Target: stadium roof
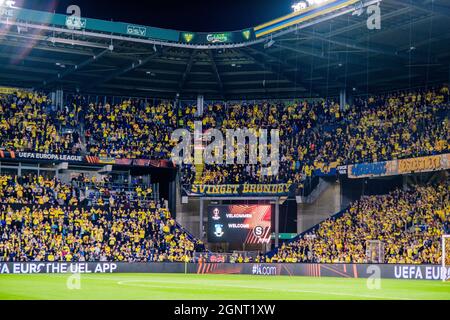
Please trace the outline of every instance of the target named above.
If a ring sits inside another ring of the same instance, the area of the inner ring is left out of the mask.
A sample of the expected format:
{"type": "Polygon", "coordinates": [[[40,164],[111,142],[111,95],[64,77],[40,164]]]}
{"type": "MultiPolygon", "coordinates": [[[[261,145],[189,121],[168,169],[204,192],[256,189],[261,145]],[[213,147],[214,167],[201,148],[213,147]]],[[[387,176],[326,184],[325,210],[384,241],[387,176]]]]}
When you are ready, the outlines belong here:
{"type": "MultiPolygon", "coordinates": [[[[344,88],[360,93],[393,90],[448,82],[450,77],[450,7],[445,0],[421,0],[415,1],[385,0],[381,2],[381,30],[367,30],[367,10],[357,10],[376,1],[359,1],[337,0],[352,3],[351,7],[324,13],[314,19],[285,27],[263,36],[256,37],[257,28],[251,30],[253,38],[248,41],[213,44],[172,41],[126,37],[115,34],[58,28],[51,24],[36,24],[20,19],[7,19],[2,11],[0,29],[0,85],[14,86],[50,90],[61,88],[67,91],[104,95],[173,98],[179,93],[181,99],[192,99],[201,93],[208,99],[238,99],[319,97],[336,96],[344,88]]],[[[208,38],[207,34],[179,32],[185,39],[191,37],[208,38]]],[[[132,32],[139,34],[141,27],[128,25],[132,32]]],[[[170,36],[176,31],[161,30],[170,36]]],[[[222,36],[218,32],[211,36],[222,36]]]]}

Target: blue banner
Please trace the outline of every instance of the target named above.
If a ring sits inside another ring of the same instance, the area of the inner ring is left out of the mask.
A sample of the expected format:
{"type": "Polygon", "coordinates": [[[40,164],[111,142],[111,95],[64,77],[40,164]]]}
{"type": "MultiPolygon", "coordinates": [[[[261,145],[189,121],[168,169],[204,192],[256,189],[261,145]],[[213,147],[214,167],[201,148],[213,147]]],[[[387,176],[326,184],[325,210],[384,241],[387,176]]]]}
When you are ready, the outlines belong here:
{"type": "Polygon", "coordinates": [[[380,162],[376,163],[371,163],[359,164],[351,166],[351,170],[350,170],[349,174],[354,177],[362,177],[375,175],[378,176],[385,175],[387,171],[387,162],[380,162]]]}

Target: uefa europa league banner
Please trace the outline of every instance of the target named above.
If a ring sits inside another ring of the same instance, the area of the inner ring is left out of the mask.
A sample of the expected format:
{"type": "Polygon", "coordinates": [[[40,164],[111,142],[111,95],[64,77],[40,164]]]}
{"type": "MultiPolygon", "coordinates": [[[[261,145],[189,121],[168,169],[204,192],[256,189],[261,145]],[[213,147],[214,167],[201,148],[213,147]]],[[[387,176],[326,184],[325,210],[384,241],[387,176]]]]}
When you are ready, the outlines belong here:
{"type": "Polygon", "coordinates": [[[359,278],[396,279],[421,280],[443,280],[450,279],[450,267],[444,267],[437,265],[404,265],[384,264],[380,265],[374,264],[258,264],[252,263],[242,264],[220,263],[194,263],[190,264],[178,263],[113,263],[109,262],[89,263],[72,263],[32,262],[24,263],[0,262],[0,276],[7,274],[91,274],[132,273],[168,273],[209,274],[242,274],[260,276],[297,276],[320,277],[359,278]]]}
{"type": "Polygon", "coordinates": [[[64,154],[43,153],[29,152],[24,152],[8,150],[8,151],[0,149],[0,159],[6,159],[17,162],[25,160],[31,160],[45,162],[64,162],[76,164],[112,165],[125,166],[147,167],[160,168],[176,168],[172,161],[168,160],[131,159],[120,159],[91,156],[87,156],[64,154]]]}
{"type": "Polygon", "coordinates": [[[80,163],[84,163],[84,157],[77,155],[60,154],[44,153],[28,152],[12,151],[8,151],[0,150],[0,158],[3,158],[20,161],[21,160],[31,160],[51,162],[57,162],[80,163]]]}

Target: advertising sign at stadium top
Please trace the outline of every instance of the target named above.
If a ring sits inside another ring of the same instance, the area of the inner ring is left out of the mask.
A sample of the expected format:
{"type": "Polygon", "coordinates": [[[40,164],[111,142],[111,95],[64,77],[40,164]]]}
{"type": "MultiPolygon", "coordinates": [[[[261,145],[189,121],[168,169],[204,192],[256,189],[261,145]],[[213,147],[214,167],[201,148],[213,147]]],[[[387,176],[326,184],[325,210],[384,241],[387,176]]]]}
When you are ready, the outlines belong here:
{"type": "Polygon", "coordinates": [[[127,34],[138,36],[140,36],[145,37],[147,32],[147,28],[145,27],[133,25],[128,25],[127,28],[127,34]]]}
{"type": "Polygon", "coordinates": [[[251,38],[251,30],[245,30],[241,32],[243,33],[242,34],[245,39],[248,40],[251,38]]]}
{"type": "Polygon", "coordinates": [[[85,29],[86,27],[87,21],[86,19],[75,16],[68,16],[66,19],[66,27],[72,30],[78,30],[85,29]]]}
{"type": "Polygon", "coordinates": [[[225,43],[230,41],[230,35],[226,33],[220,33],[216,34],[208,34],[207,37],[206,36],[208,42],[213,43],[225,43]]]}
{"type": "Polygon", "coordinates": [[[195,38],[195,34],[193,33],[182,33],[182,37],[185,42],[187,43],[191,43],[194,38],[195,38]]]}
{"type": "Polygon", "coordinates": [[[184,32],[180,32],[180,42],[190,44],[197,44],[201,45],[208,44],[215,44],[236,43],[240,43],[249,41],[254,39],[254,33],[252,29],[246,29],[244,30],[231,32],[215,33],[204,33],[184,32]]]}

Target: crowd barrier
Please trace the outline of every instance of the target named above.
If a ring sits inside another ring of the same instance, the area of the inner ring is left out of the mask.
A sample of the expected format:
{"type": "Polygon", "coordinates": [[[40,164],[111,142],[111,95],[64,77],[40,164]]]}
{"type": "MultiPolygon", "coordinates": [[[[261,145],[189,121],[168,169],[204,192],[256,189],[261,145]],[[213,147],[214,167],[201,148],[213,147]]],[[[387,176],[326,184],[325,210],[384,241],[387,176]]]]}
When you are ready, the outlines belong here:
{"type": "Polygon", "coordinates": [[[20,263],[0,262],[0,275],[9,274],[70,274],[77,273],[81,274],[110,273],[166,273],[207,274],[226,274],[268,276],[297,276],[320,277],[361,278],[370,278],[424,280],[437,280],[448,279],[450,275],[450,267],[444,267],[437,265],[356,264],[262,264],[252,263],[242,264],[220,263],[122,263],[103,262],[95,263],[90,262],[84,263],[36,262],[20,263]]]}

